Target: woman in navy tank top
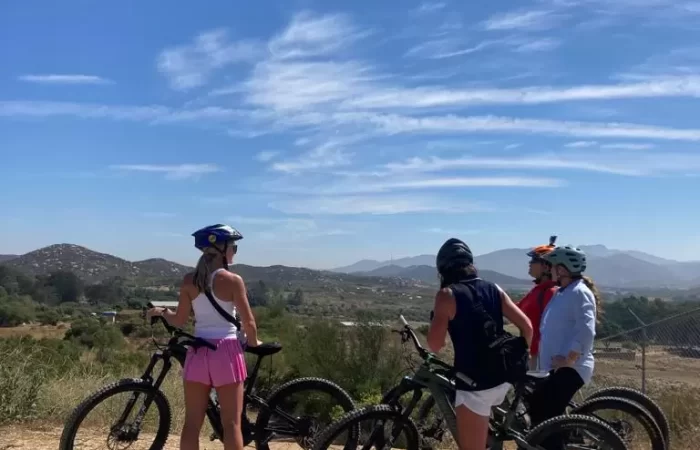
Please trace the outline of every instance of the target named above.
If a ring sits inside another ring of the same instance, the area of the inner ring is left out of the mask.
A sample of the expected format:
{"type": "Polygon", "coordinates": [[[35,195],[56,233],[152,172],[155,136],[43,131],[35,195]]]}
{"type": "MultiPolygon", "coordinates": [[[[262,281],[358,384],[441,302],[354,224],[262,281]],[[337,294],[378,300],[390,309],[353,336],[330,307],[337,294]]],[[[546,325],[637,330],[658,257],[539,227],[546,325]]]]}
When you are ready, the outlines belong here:
{"type": "Polygon", "coordinates": [[[477,360],[476,337],[485,324],[477,315],[470,313],[472,301],[481,303],[496,325],[499,331],[503,329],[504,317],[517,326],[530,346],[533,333],[531,322],[502,289],[496,284],[480,279],[474,266],[472,252],[465,243],[453,237],[445,242],[438,252],[436,264],[441,280],[441,288],[436,295],[427,341],[431,351],[438,352],[444,347],[448,331],[453,344],[455,356],[454,368],[477,382],[479,386],[478,390],[456,390],[455,406],[458,428],[458,442],[460,450],[482,450],[486,447],[488,432],[488,422],[492,407],[502,403],[511,386],[509,383],[498,380],[489,380],[482,363],[477,360]],[[471,298],[465,294],[465,289],[469,289],[471,298]]]}

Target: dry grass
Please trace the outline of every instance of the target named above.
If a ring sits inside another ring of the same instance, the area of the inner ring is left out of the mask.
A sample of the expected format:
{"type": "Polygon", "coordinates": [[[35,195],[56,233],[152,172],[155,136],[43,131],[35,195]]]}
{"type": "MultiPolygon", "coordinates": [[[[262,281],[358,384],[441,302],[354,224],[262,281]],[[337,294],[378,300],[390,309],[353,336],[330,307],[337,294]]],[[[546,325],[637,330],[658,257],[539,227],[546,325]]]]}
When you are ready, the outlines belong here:
{"type": "MultiPolygon", "coordinates": [[[[56,448],[64,420],[85,397],[105,385],[123,377],[139,376],[144,367],[137,363],[129,362],[115,368],[100,362],[98,353],[90,351],[78,354],[74,362],[79,369],[70,369],[57,365],[61,355],[56,355],[56,363],[50,361],[52,353],[33,354],[39,350],[19,348],[2,355],[16,364],[0,366],[0,417],[12,417],[12,423],[0,429],[0,450],[56,448]],[[60,367],[53,374],[45,371],[56,367],[60,367]],[[41,359],[41,369],[34,363],[41,359]]],[[[696,448],[700,438],[700,361],[671,355],[654,348],[647,357],[648,381],[648,392],[661,406],[668,416],[673,432],[672,450],[696,448]]],[[[598,358],[594,382],[584,390],[614,385],[640,388],[641,372],[640,361],[620,361],[598,358]]],[[[175,365],[167,377],[162,388],[171,405],[172,421],[171,432],[177,433],[181,428],[184,417],[184,402],[182,394],[181,369],[175,365]]],[[[26,326],[0,330],[0,337],[27,335],[38,337],[61,337],[68,326],[54,327],[26,326]]],[[[221,448],[221,443],[206,440],[210,432],[207,424],[202,432],[202,449],[221,448]]],[[[451,360],[451,346],[449,344],[442,355],[445,360],[451,360]]],[[[170,448],[177,448],[177,435],[170,438],[170,448]]],[[[136,346],[137,342],[131,342],[127,349],[136,346]]],[[[285,353],[292,357],[291,349],[285,353]]]]}
{"type": "Polygon", "coordinates": [[[63,339],[66,332],[70,327],[70,324],[63,323],[59,323],[55,326],[47,325],[31,324],[14,327],[0,327],[0,338],[4,338],[26,336],[30,336],[39,339],[44,338],[63,339]]]}

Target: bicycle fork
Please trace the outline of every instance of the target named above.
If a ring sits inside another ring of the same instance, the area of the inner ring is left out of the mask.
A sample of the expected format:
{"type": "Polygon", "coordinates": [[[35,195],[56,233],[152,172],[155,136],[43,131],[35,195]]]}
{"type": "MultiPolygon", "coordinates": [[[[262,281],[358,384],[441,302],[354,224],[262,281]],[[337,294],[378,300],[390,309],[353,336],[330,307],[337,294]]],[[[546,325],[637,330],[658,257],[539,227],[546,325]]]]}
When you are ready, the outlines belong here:
{"type": "MultiPolygon", "coordinates": [[[[154,389],[149,393],[147,393],[143,404],[139,409],[133,421],[129,426],[128,435],[128,440],[136,440],[140,432],[142,423],[147,412],[153,401],[155,394],[159,389],[164,379],[172,365],[169,360],[169,358],[165,358],[161,352],[155,352],[149,364],[140,379],[152,385],[154,389]],[[154,383],[152,375],[153,370],[158,360],[163,360],[163,368],[154,383]]],[[[117,422],[119,430],[123,432],[122,426],[127,420],[141,393],[134,392],[128,402],[117,422]]]]}

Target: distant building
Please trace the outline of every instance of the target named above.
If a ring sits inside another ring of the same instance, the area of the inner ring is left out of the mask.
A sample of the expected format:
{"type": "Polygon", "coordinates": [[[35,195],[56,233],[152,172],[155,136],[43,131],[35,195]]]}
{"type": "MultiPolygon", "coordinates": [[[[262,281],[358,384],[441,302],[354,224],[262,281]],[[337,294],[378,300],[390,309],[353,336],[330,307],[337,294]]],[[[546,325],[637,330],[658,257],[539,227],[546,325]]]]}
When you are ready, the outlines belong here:
{"type": "Polygon", "coordinates": [[[114,323],[116,319],[117,313],[116,311],[105,311],[100,313],[100,316],[107,318],[111,318],[111,322],[114,323]]]}

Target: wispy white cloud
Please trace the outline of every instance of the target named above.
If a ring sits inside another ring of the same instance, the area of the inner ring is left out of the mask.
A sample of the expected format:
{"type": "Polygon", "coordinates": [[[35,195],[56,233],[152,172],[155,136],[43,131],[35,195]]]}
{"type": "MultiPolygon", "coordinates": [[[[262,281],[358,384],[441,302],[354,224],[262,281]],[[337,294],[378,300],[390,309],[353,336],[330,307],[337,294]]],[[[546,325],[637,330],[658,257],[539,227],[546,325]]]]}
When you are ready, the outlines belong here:
{"type": "MultiPolygon", "coordinates": [[[[496,132],[509,132],[521,134],[537,134],[562,136],[630,138],[669,140],[696,141],[700,140],[700,129],[683,129],[649,126],[635,124],[588,122],[560,121],[489,116],[469,116],[465,117],[453,115],[441,116],[413,117],[387,114],[358,117],[354,117],[355,121],[363,119],[372,123],[387,134],[418,133],[428,134],[449,133],[496,132]]],[[[353,120],[351,115],[347,120],[353,120]]]]}
{"type": "Polygon", "coordinates": [[[568,148],[584,148],[595,147],[599,145],[599,143],[595,141],[576,141],[565,144],[564,146],[568,148]]]}
{"type": "Polygon", "coordinates": [[[324,169],[346,165],[350,163],[350,155],[343,150],[342,144],[335,140],[331,140],[315,147],[310,151],[301,155],[298,158],[275,162],[271,166],[272,170],[280,172],[293,173],[297,173],[321,169],[324,169]]]}
{"type": "Polygon", "coordinates": [[[314,237],[347,235],[354,234],[353,231],[335,227],[325,227],[319,226],[315,220],[311,219],[288,217],[264,217],[234,216],[227,218],[227,221],[233,224],[239,224],[244,227],[250,225],[254,234],[258,237],[267,240],[279,240],[288,241],[308,239],[314,237]]]}
{"type": "MultiPolygon", "coordinates": [[[[502,132],[583,137],[604,137],[694,141],[700,140],[700,129],[683,129],[624,123],[559,121],[490,116],[460,116],[454,115],[417,117],[393,114],[378,114],[367,112],[341,112],[325,113],[314,111],[286,116],[271,114],[263,110],[236,110],[214,107],[210,107],[188,110],[175,110],[162,106],[127,106],[52,102],[0,101],[0,116],[27,117],[73,116],[83,118],[140,121],[155,124],[165,124],[206,121],[210,123],[216,121],[224,123],[243,120],[258,121],[273,120],[286,127],[313,126],[348,127],[379,135],[390,135],[404,133],[430,134],[453,133],[489,133],[502,132]]],[[[322,162],[314,160],[332,154],[336,162],[325,167],[333,167],[343,160],[343,152],[321,148],[310,153],[311,162],[303,164],[321,166],[322,162]]],[[[299,104],[287,106],[303,107],[309,103],[303,101],[299,104]]]]}
{"type": "Polygon", "coordinates": [[[438,60],[463,56],[482,51],[491,48],[500,42],[494,40],[475,43],[467,43],[464,39],[444,38],[429,40],[420,43],[410,48],[404,55],[406,57],[415,57],[438,60]]]}
{"type": "MultiPolygon", "coordinates": [[[[515,176],[511,177],[487,176],[473,177],[457,176],[443,177],[397,176],[398,169],[385,167],[382,171],[374,171],[343,174],[337,173],[332,182],[317,183],[313,180],[308,180],[302,184],[299,180],[271,182],[260,188],[268,192],[305,196],[332,196],[337,197],[373,194],[388,194],[400,191],[405,192],[427,190],[457,191],[461,188],[471,188],[475,187],[486,188],[555,188],[567,184],[564,180],[546,177],[515,176]]],[[[412,171],[406,168],[404,172],[412,171]]]]}
{"type": "Polygon", "coordinates": [[[415,9],[415,13],[430,13],[442,10],[448,5],[444,2],[423,2],[419,7],[415,9]]]}
{"type": "Polygon", "coordinates": [[[536,38],[532,39],[522,40],[522,42],[514,44],[514,51],[521,53],[543,52],[547,51],[551,51],[557,49],[561,45],[561,41],[553,38],[536,38]]]}
{"type": "Polygon", "coordinates": [[[440,200],[430,196],[410,195],[411,196],[395,195],[381,196],[373,195],[371,196],[316,197],[301,198],[289,200],[282,200],[271,203],[270,206],[283,212],[293,214],[354,215],[368,214],[375,215],[390,215],[412,213],[425,213],[430,212],[453,213],[486,212],[492,210],[488,207],[477,202],[471,203],[465,200],[460,202],[460,209],[454,208],[454,204],[440,200]]]}
{"type": "Polygon", "coordinates": [[[195,178],[205,174],[221,171],[219,167],[213,164],[190,164],[168,165],[131,164],[133,165],[123,164],[125,165],[112,165],[109,169],[126,171],[145,172],[161,173],[165,174],[166,178],[176,180],[195,178]]]}
{"type": "Polygon", "coordinates": [[[98,76],[81,74],[28,74],[18,76],[18,80],[28,82],[43,84],[71,84],[94,85],[99,85],[114,84],[112,80],[98,76]]]}
{"type": "Polygon", "coordinates": [[[231,122],[235,120],[239,125],[247,120],[252,121],[270,118],[269,114],[258,110],[238,110],[212,106],[196,108],[172,108],[161,105],[148,105],[144,106],[65,102],[37,101],[0,101],[0,116],[11,117],[37,117],[70,116],[83,119],[106,119],[120,121],[126,121],[143,122],[149,124],[168,124],[205,122],[209,124],[213,122],[231,122]]]}
{"type": "Polygon", "coordinates": [[[589,148],[596,147],[604,149],[631,150],[640,150],[651,149],[655,147],[655,145],[650,143],[627,143],[623,142],[619,143],[610,143],[602,144],[596,141],[576,141],[565,144],[565,147],[570,148],[589,148]]]}
{"type": "Polygon", "coordinates": [[[271,39],[268,45],[274,59],[286,59],[325,55],[335,52],[368,35],[367,31],[358,30],[351,21],[349,16],[344,14],[331,14],[319,16],[307,11],[303,11],[295,15],[288,26],[280,33],[271,39]]]}
{"type": "Polygon", "coordinates": [[[402,162],[387,164],[387,168],[396,173],[410,173],[435,172],[464,169],[524,169],[534,171],[548,171],[555,169],[595,172],[627,176],[646,176],[658,174],[679,173],[700,173],[700,155],[683,153],[643,153],[637,154],[631,159],[628,154],[597,153],[599,154],[584,153],[561,155],[553,154],[544,154],[505,158],[482,158],[468,156],[448,159],[435,157],[427,158],[415,157],[402,162]]]}
{"type": "Polygon", "coordinates": [[[606,149],[631,150],[646,150],[651,149],[655,147],[655,145],[647,143],[643,144],[639,143],[612,143],[610,144],[605,144],[601,145],[601,148],[606,149]]]}
{"type": "Polygon", "coordinates": [[[556,12],[552,10],[541,9],[539,10],[521,10],[504,13],[500,13],[490,17],[483,23],[483,27],[487,30],[492,31],[520,30],[545,30],[553,28],[566,18],[564,14],[556,12]]]}
{"type": "Polygon", "coordinates": [[[279,153],[278,151],[261,151],[256,154],[255,159],[261,162],[268,162],[275,158],[279,153]]]}
{"type": "Polygon", "coordinates": [[[253,61],[262,57],[264,49],[259,41],[249,40],[231,42],[225,29],[214,29],[199,34],[192,43],[168,48],[162,51],[157,59],[157,68],[167,77],[172,88],[179,90],[186,90],[203,85],[207,82],[214,71],[234,63],[247,62],[253,61]]]}
{"type": "Polygon", "coordinates": [[[432,108],[444,106],[473,106],[493,104],[532,104],[616,99],[676,97],[700,97],[700,76],[690,76],[686,77],[671,77],[644,82],[603,85],[589,85],[565,87],[547,87],[533,86],[511,89],[450,89],[435,87],[369,89],[365,86],[365,95],[348,96],[342,105],[348,108],[432,108]]]}

